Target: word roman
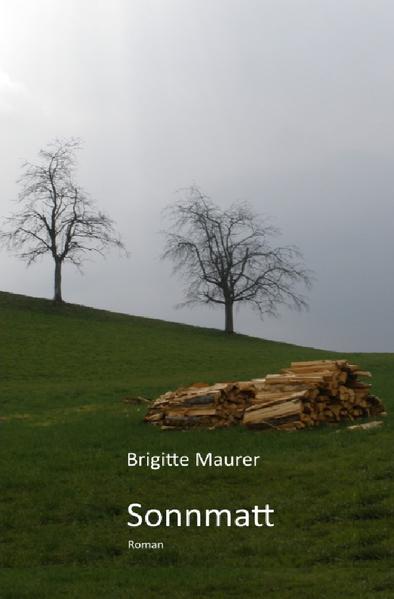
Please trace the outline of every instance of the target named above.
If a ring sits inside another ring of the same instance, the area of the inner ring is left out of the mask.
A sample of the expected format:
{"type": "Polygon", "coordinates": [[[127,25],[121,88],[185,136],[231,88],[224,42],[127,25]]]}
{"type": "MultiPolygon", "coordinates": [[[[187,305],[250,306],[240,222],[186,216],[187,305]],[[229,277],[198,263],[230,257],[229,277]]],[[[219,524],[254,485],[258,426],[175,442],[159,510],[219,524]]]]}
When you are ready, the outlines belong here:
{"type": "Polygon", "coordinates": [[[131,549],[163,549],[164,547],[164,543],[162,542],[140,542],[132,540],[128,540],[128,548],[131,549]]]}
{"type": "Polygon", "coordinates": [[[267,503],[263,509],[256,505],[250,510],[240,508],[233,511],[226,509],[209,509],[201,510],[193,508],[182,510],[172,508],[162,511],[158,509],[148,509],[142,516],[139,512],[142,508],[142,504],[138,503],[131,503],[128,507],[128,512],[132,519],[127,522],[129,527],[138,527],[144,524],[149,527],[156,527],[163,526],[167,527],[174,526],[180,527],[184,526],[189,527],[193,525],[199,527],[203,526],[208,527],[213,525],[219,527],[223,525],[230,527],[234,525],[238,527],[247,527],[251,526],[260,527],[266,526],[272,528],[275,524],[270,521],[270,515],[275,512],[267,503]]]}
{"type": "MultiPolygon", "coordinates": [[[[150,455],[150,451],[145,454],[139,455],[135,453],[128,453],[128,467],[146,467],[153,470],[157,470],[163,467],[186,467],[190,466],[190,457],[185,455],[179,455],[175,453],[167,453],[163,452],[157,455],[150,455]]],[[[241,466],[248,467],[255,467],[261,456],[238,455],[234,456],[225,456],[215,455],[211,453],[204,454],[200,453],[196,453],[194,457],[194,465],[198,467],[237,467],[241,466]]]]}

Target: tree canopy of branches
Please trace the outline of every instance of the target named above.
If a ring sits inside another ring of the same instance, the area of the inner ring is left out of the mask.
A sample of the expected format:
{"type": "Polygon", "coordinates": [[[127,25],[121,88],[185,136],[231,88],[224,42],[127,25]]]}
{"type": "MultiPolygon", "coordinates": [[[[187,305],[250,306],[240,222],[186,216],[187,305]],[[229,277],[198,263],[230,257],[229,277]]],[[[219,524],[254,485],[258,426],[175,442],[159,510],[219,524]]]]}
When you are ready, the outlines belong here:
{"type": "Polygon", "coordinates": [[[79,268],[89,254],[95,253],[103,255],[111,245],[124,250],[123,244],[111,218],[97,209],[94,202],[74,180],[76,164],[76,153],[80,148],[80,141],[76,139],[56,140],[40,151],[37,162],[25,162],[22,167],[23,172],[18,182],[22,186],[17,200],[18,210],[6,219],[0,234],[0,240],[6,247],[29,265],[48,253],[52,258],[55,266],[54,281],[54,301],[62,303],[62,267],[65,262],[69,262],[79,268]]]}
{"type": "Polygon", "coordinates": [[[277,315],[280,306],[285,305],[298,309],[307,308],[307,302],[299,290],[299,286],[310,287],[312,277],[303,265],[302,255],[296,246],[273,246],[272,239],[280,234],[279,230],[254,213],[246,203],[237,203],[223,211],[196,187],[191,187],[184,196],[167,208],[171,224],[165,232],[166,242],[163,257],[173,260],[175,272],[179,272],[186,282],[185,299],[182,305],[201,303],[225,306],[225,332],[234,333],[234,305],[242,303],[252,305],[262,317],[264,314],[277,315]]]}

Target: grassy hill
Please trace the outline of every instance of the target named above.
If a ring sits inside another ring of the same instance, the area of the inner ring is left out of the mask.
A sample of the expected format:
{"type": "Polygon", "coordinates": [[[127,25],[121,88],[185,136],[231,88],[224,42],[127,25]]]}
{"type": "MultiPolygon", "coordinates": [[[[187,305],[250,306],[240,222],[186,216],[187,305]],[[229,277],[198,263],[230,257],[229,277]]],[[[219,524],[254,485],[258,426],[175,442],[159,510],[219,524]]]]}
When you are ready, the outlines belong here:
{"type": "Polygon", "coordinates": [[[394,383],[393,354],[351,354],[350,358],[373,372],[374,391],[383,398],[389,412],[383,429],[352,434],[329,427],[295,433],[253,433],[240,429],[165,433],[142,423],[144,408],[123,403],[122,397],[138,395],[153,398],[163,391],[183,384],[247,378],[273,373],[293,360],[333,357],[334,353],[242,336],[227,337],[218,331],[117,314],[71,305],[56,307],[48,301],[0,292],[0,448],[1,452],[0,539],[0,596],[9,598],[98,597],[113,598],[268,597],[275,599],[356,597],[385,599],[394,596],[393,558],[394,484],[392,393],[394,383]],[[127,528],[127,505],[135,500],[147,508],[244,508],[270,503],[275,509],[275,528],[127,528]],[[194,451],[262,456],[257,469],[164,469],[158,471],[127,469],[127,451],[158,453],[162,451],[192,455],[194,451]],[[165,542],[163,551],[132,551],[126,547],[129,540],[165,542]]]}

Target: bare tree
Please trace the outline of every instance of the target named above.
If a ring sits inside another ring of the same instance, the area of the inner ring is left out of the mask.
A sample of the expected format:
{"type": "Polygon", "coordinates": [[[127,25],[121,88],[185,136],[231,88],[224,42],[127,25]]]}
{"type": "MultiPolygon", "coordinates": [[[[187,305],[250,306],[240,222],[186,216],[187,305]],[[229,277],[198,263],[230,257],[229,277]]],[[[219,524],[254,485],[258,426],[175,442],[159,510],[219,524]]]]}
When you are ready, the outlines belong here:
{"type": "Polygon", "coordinates": [[[264,314],[277,315],[279,307],[284,304],[300,310],[307,307],[306,299],[298,291],[300,284],[309,287],[311,282],[311,276],[302,264],[302,255],[296,246],[272,246],[272,238],[279,235],[279,231],[253,212],[246,203],[233,204],[229,209],[223,210],[215,204],[196,187],[191,187],[186,195],[167,208],[172,225],[165,232],[166,242],[163,257],[174,261],[174,271],[179,271],[186,281],[185,300],[182,305],[201,303],[225,306],[225,333],[234,333],[234,305],[243,303],[252,305],[262,317],[264,314]]]}
{"type": "Polygon", "coordinates": [[[54,302],[62,302],[62,267],[65,262],[70,262],[80,269],[88,254],[97,253],[103,255],[109,245],[124,249],[123,243],[115,230],[113,220],[96,208],[94,203],[82,188],[74,182],[74,176],[76,164],[76,153],[80,148],[80,141],[76,139],[56,140],[40,151],[38,162],[25,162],[22,167],[24,172],[18,181],[22,187],[17,200],[19,209],[5,220],[4,227],[0,233],[0,241],[11,251],[30,265],[46,254],[50,255],[54,262],[54,302]]]}

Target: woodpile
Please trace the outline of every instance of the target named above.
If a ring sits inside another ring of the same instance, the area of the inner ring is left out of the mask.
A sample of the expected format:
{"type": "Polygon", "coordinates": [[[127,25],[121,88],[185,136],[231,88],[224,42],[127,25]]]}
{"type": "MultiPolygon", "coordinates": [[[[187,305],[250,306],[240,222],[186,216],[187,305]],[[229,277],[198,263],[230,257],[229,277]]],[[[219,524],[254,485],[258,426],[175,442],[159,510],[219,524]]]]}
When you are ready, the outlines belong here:
{"type": "Polygon", "coordinates": [[[320,361],[294,362],[279,374],[268,374],[265,378],[242,382],[220,383],[213,385],[197,384],[171,392],[167,392],[152,403],[145,420],[164,429],[183,429],[195,427],[214,428],[231,426],[241,424],[250,429],[297,430],[325,423],[333,423],[381,414],[385,411],[382,402],[375,396],[370,394],[371,385],[362,381],[358,378],[372,376],[347,360],[318,360],[320,361]]]}

